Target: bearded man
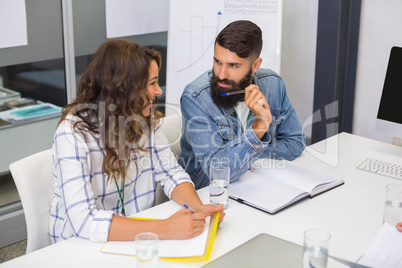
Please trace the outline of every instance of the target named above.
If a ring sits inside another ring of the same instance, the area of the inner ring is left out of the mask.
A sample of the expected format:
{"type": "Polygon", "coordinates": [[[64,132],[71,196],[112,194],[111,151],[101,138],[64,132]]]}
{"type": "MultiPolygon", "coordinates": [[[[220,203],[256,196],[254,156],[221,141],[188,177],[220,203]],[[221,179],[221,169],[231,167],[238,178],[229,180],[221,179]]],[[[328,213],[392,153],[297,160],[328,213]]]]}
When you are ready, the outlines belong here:
{"type": "Polygon", "coordinates": [[[213,69],[204,73],[195,80],[187,85],[180,100],[183,123],[181,146],[182,154],[179,158],[179,162],[189,174],[197,190],[209,184],[209,164],[216,161],[227,163],[230,167],[230,182],[234,181],[247,171],[256,160],[263,158],[293,160],[301,154],[305,147],[305,138],[299,121],[286,93],[286,88],[280,76],[272,70],[260,68],[262,61],[260,57],[262,46],[262,33],[260,27],[249,21],[242,20],[232,22],[221,31],[216,38],[215,42],[213,62],[213,69]]]}

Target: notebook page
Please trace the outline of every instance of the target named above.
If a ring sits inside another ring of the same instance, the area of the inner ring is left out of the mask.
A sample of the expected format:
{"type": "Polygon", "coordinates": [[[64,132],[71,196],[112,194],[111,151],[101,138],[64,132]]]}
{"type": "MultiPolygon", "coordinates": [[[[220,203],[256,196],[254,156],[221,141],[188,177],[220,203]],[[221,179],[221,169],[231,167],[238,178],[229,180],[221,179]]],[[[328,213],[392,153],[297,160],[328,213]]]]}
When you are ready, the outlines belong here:
{"type": "MultiPolygon", "coordinates": [[[[212,217],[207,217],[202,234],[196,237],[190,239],[180,240],[159,240],[158,244],[159,250],[159,257],[183,257],[202,256],[204,253],[208,234],[210,219],[212,217]]],[[[135,255],[135,246],[134,241],[107,241],[102,251],[104,253],[109,253],[125,255],[135,255]]]]}
{"type": "Polygon", "coordinates": [[[307,195],[307,193],[299,189],[286,184],[281,183],[275,180],[271,180],[255,174],[249,171],[247,171],[240,179],[230,184],[229,189],[229,196],[239,198],[247,201],[247,203],[253,204],[272,213],[278,209],[289,204],[294,200],[297,200],[307,195]]]}
{"type": "Polygon", "coordinates": [[[313,189],[319,186],[333,182],[338,180],[338,179],[316,171],[311,170],[285,160],[280,161],[269,159],[264,159],[255,163],[251,169],[251,172],[255,173],[267,178],[274,179],[283,183],[285,183],[304,190],[305,191],[311,193],[313,189]]]}

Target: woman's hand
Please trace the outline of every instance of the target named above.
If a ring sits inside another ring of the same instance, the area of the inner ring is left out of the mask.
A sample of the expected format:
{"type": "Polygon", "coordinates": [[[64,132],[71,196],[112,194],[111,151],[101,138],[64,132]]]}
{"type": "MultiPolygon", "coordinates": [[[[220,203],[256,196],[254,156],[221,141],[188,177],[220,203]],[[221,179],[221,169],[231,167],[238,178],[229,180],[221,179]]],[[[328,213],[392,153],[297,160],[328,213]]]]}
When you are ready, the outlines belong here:
{"type": "Polygon", "coordinates": [[[177,212],[167,219],[162,221],[163,228],[163,232],[162,239],[176,239],[176,240],[193,238],[199,235],[203,232],[204,226],[206,222],[205,219],[208,215],[205,213],[199,212],[193,213],[187,209],[182,209],[177,212]]]}
{"type": "Polygon", "coordinates": [[[208,205],[202,205],[196,208],[195,211],[198,212],[204,213],[208,216],[210,216],[214,213],[220,211],[221,211],[218,225],[220,225],[225,215],[225,213],[223,209],[223,204],[217,206],[210,204],[206,204],[208,205]]]}

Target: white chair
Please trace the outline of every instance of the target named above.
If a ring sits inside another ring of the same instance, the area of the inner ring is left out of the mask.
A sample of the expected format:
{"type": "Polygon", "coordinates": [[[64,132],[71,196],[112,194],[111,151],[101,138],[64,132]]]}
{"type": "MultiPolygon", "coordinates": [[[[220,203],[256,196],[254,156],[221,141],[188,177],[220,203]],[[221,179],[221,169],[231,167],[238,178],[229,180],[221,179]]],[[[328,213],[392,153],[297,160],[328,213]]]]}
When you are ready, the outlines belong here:
{"type": "MultiPolygon", "coordinates": [[[[173,115],[162,118],[162,124],[161,128],[165,135],[169,143],[171,150],[177,159],[181,154],[180,139],[181,135],[182,123],[180,114],[175,114],[173,115]]],[[[160,204],[169,200],[167,196],[164,193],[161,187],[157,183],[156,194],[156,205],[160,204]]]]}
{"type": "Polygon", "coordinates": [[[180,139],[181,137],[182,124],[181,115],[179,114],[175,114],[163,118],[161,119],[162,121],[163,119],[161,128],[165,135],[169,143],[171,150],[177,158],[181,155],[180,139]]]}
{"type": "Polygon", "coordinates": [[[10,164],[9,168],[17,188],[21,201],[25,217],[27,228],[27,245],[26,254],[44,247],[50,245],[49,230],[49,211],[51,200],[53,193],[52,183],[53,179],[52,164],[52,150],[49,149],[44,151],[34,154],[10,164]]]}

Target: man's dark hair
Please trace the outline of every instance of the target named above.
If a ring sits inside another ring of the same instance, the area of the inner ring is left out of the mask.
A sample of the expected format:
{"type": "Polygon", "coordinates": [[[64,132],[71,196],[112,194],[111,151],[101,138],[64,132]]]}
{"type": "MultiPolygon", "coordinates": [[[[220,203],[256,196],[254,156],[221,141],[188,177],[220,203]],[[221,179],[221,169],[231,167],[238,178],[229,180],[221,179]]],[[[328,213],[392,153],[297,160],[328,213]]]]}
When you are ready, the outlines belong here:
{"type": "Polygon", "coordinates": [[[254,60],[258,58],[262,49],[262,31],[257,25],[252,22],[245,20],[239,20],[233,22],[229,24],[220,32],[216,38],[215,43],[237,54],[241,58],[250,58],[254,60]]]}

